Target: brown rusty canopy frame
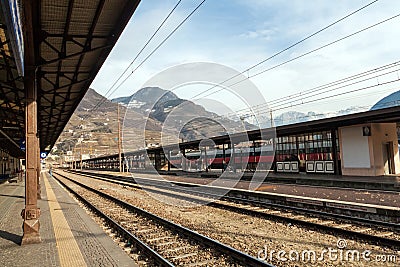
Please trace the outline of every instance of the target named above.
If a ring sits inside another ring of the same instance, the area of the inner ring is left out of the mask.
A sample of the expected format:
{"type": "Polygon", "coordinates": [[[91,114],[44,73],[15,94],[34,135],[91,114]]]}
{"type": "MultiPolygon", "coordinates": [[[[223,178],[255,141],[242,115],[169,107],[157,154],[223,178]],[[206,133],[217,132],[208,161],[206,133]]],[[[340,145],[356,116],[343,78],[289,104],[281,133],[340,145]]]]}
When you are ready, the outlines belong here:
{"type": "MultiPolygon", "coordinates": [[[[38,105],[38,130],[41,152],[52,147],[109,54],[138,5],[140,0],[87,0],[83,1],[65,0],[54,1],[50,0],[32,0],[32,10],[27,10],[24,1],[20,1],[20,13],[24,32],[33,31],[33,43],[25,46],[25,53],[29,53],[33,58],[33,66],[24,66],[35,69],[38,105]],[[24,15],[28,11],[33,20],[28,23],[24,22],[24,15]]],[[[12,25],[6,25],[3,9],[0,15],[0,128],[0,140],[3,149],[7,150],[12,156],[23,157],[25,153],[18,148],[20,141],[24,137],[25,129],[25,98],[24,79],[17,69],[9,35],[12,30],[12,25]]]]}
{"type": "Polygon", "coordinates": [[[23,139],[25,130],[24,125],[24,97],[25,95],[23,82],[23,78],[18,70],[14,53],[12,46],[11,38],[13,29],[8,26],[5,14],[9,11],[6,4],[2,2],[0,14],[0,130],[1,128],[0,137],[1,148],[6,151],[13,157],[24,157],[24,152],[19,149],[21,137],[23,139]]]}
{"type": "Polygon", "coordinates": [[[31,51],[25,51],[25,53],[34,53],[38,94],[38,127],[41,150],[52,147],[87,90],[139,4],[140,0],[89,0],[81,1],[67,0],[61,1],[43,0],[41,1],[34,1],[32,13],[33,17],[33,23],[34,43],[31,51]]]}
{"type": "MultiPolygon", "coordinates": [[[[37,198],[40,198],[40,187],[39,182],[40,172],[39,151],[48,150],[52,147],[84,95],[139,4],[140,0],[57,0],[27,0],[21,2],[21,18],[24,41],[24,72],[23,79],[13,79],[8,72],[6,81],[17,80],[22,82],[19,87],[12,88],[19,93],[13,99],[18,106],[18,110],[22,115],[18,123],[20,132],[25,132],[26,148],[25,208],[20,212],[24,220],[22,244],[27,244],[40,242],[39,227],[40,210],[37,205],[37,198]]],[[[19,146],[7,133],[1,132],[14,146],[19,146]]]]}

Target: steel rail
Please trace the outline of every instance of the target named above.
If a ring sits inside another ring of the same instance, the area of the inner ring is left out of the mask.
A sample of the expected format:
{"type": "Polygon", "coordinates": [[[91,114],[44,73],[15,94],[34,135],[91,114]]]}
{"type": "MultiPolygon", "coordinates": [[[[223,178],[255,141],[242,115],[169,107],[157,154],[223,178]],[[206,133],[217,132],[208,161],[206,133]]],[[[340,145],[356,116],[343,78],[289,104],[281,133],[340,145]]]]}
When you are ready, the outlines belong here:
{"type": "Polygon", "coordinates": [[[258,259],[215,240],[201,234],[190,229],[165,219],[158,216],[124,201],[97,190],[86,185],[76,181],[66,176],[59,173],[52,172],[66,179],[71,181],[76,184],[109,200],[110,200],[123,207],[145,217],[149,218],[154,221],[192,240],[195,240],[201,244],[211,248],[215,249],[224,254],[229,256],[235,260],[248,266],[261,267],[275,267],[274,265],[264,262],[258,259]]]}
{"type": "MultiPolygon", "coordinates": [[[[297,212],[305,213],[345,220],[376,226],[391,228],[398,230],[400,230],[400,224],[379,220],[372,220],[364,218],[345,215],[309,209],[290,206],[274,203],[269,203],[224,195],[222,199],[227,201],[237,201],[248,204],[259,204],[265,206],[275,207],[275,208],[291,210],[297,212]]],[[[97,178],[101,177],[105,179],[115,180],[117,180],[127,184],[122,185],[127,185],[132,184],[131,186],[141,189],[143,185],[169,189],[169,187],[161,185],[164,183],[171,183],[179,185],[185,188],[173,188],[174,190],[186,193],[204,196],[213,199],[221,199],[219,195],[207,192],[199,192],[188,189],[195,186],[192,184],[186,184],[186,188],[185,186],[185,182],[165,181],[137,177],[133,179],[127,177],[101,173],[89,174],[85,172],[68,170],[71,172],[84,176],[97,178]],[[136,179],[145,181],[139,185],[136,179]],[[156,182],[154,183],[145,183],[147,182],[156,182]]],[[[249,192],[249,194],[258,195],[258,192],[249,192]]],[[[198,184],[198,187],[202,187],[206,188],[207,186],[198,184]]],[[[230,190],[235,192],[235,189],[230,190]]],[[[146,190],[152,190],[147,188],[146,188],[146,190]]]]}
{"type": "MultiPolygon", "coordinates": [[[[188,196],[184,196],[171,191],[167,192],[151,188],[145,188],[144,190],[179,198],[190,201],[194,201],[218,208],[230,210],[235,212],[246,213],[254,216],[269,217],[269,218],[313,228],[319,229],[324,231],[356,238],[370,242],[398,248],[400,247],[400,240],[392,239],[388,238],[345,229],[337,227],[315,223],[298,219],[281,216],[277,214],[268,214],[255,210],[251,210],[215,202],[210,203],[205,200],[201,200],[188,196]]],[[[338,214],[330,213],[314,210],[305,209],[276,204],[268,204],[261,202],[257,203],[256,201],[239,198],[227,197],[223,197],[223,199],[232,202],[240,202],[252,205],[257,204],[261,204],[264,206],[271,206],[282,209],[305,213],[311,213],[315,215],[326,217],[333,219],[338,219],[357,222],[376,226],[382,226],[399,230],[400,226],[399,224],[381,221],[375,221],[364,218],[359,218],[338,214]]],[[[126,178],[128,177],[115,176],[107,174],[88,174],[81,172],[73,172],[76,174],[95,179],[99,179],[110,182],[126,186],[128,185],[140,189],[144,186],[139,186],[136,181],[126,178]]],[[[188,194],[193,193],[198,195],[200,194],[214,200],[217,196],[210,193],[201,192],[201,193],[187,189],[177,188],[173,190],[188,194]]],[[[162,184],[146,184],[146,186],[152,186],[162,188],[162,184]]],[[[169,186],[162,189],[170,190],[169,186]]],[[[159,183],[163,181],[155,181],[159,183]]]]}
{"type": "Polygon", "coordinates": [[[167,267],[173,267],[174,265],[167,260],[146,244],[139,239],[113,219],[104,213],[94,205],[87,200],[55,176],[59,175],[65,178],[66,177],[55,172],[53,172],[53,177],[64,187],[86,206],[97,215],[105,220],[106,224],[111,228],[115,229],[119,234],[122,237],[127,241],[134,245],[147,256],[160,266],[167,267]]]}

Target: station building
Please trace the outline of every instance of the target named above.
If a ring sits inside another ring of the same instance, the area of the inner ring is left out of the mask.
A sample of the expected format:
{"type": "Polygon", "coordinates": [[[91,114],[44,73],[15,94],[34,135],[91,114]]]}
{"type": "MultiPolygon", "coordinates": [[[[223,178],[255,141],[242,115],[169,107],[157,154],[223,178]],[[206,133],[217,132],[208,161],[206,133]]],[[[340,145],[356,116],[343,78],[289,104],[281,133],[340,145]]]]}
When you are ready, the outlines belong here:
{"type": "MultiPolygon", "coordinates": [[[[400,121],[400,106],[372,110],[364,112],[280,126],[275,128],[273,142],[264,142],[275,146],[275,154],[270,158],[274,161],[272,165],[275,172],[284,173],[331,174],[349,176],[379,176],[400,174],[400,160],[398,143],[398,121],[400,121]]],[[[256,151],[255,146],[265,141],[261,136],[271,136],[271,129],[260,129],[231,135],[219,136],[211,138],[217,147],[224,149],[224,160],[229,162],[229,152],[238,153],[234,146],[245,136],[254,144],[250,146],[249,163],[255,163],[262,162],[263,158],[256,151]]],[[[139,151],[124,151],[124,165],[122,169],[127,170],[135,168],[145,169],[152,165],[158,170],[166,170],[165,165],[170,165],[164,152],[175,146],[168,145],[163,147],[157,147],[139,151]]],[[[118,154],[85,160],[81,163],[87,167],[117,169],[119,165],[118,154]]],[[[199,150],[200,140],[197,140],[178,144],[181,154],[189,155],[188,151],[199,150]]],[[[80,167],[80,162],[76,162],[76,166],[80,167]]],[[[185,170],[185,163],[181,168],[185,170]]]]}

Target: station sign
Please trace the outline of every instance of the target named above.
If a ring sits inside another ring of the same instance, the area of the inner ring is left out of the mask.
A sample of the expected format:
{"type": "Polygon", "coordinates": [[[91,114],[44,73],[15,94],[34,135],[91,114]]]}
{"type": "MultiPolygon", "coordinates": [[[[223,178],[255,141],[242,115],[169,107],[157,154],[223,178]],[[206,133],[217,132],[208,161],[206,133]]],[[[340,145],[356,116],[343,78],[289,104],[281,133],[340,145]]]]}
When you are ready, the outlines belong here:
{"type": "Polygon", "coordinates": [[[19,143],[20,145],[20,149],[23,151],[27,150],[26,149],[26,142],[25,138],[21,138],[19,143]]]}

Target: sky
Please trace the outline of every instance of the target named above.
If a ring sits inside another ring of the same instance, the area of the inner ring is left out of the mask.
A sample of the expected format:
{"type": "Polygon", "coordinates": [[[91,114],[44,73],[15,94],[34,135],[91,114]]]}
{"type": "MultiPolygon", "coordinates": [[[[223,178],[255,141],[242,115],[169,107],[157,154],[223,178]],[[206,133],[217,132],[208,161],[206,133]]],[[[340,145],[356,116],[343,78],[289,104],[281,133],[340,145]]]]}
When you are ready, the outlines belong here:
{"type": "MultiPolygon", "coordinates": [[[[392,63],[400,61],[400,29],[400,16],[396,18],[306,55],[302,55],[351,34],[389,18],[400,14],[400,0],[380,0],[322,32],[293,47],[253,69],[245,71],[250,67],[266,59],[360,8],[374,1],[352,0],[317,0],[313,1],[303,0],[282,1],[278,0],[208,0],[142,65],[111,95],[106,94],[116,80],[129,65],[143,46],[177,2],[179,0],[142,0],[122,35],[91,86],[96,91],[110,98],[130,95],[141,88],[159,73],[173,67],[194,62],[202,62],[218,64],[244,73],[265,98],[261,102],[268,103],[275,114],[293,110],[301,112],[333,112],[353,106],[369,107],[385,96],[400,89],[398,65],[379,73],[381,77],[366,76],[353,85],[330,87],[324,91],[296,98],[296,95],[326,84],[392,63]],[[286,102],[276,102],[284,97],[286,102]],[[289,60],[294,60],[288,63],[276,66],[289,60]],[[261,75],[250,77],[265,70],[261,75]]],[[[132,65],[127,73],[131,73],[161,41],[199,4],[202,0],[182,0],[178,7],[150,44],[132,65]]],[[[209,91],[222,90],[202,99],[206,94],[195,97],[199,103],[207,99],[214,103],[220,103],[234,112],[252,105],[243,100],[247,97],[235,95],[228,84],[223,88],[217,86],[209,91]]],[[[181,98],[190,99],[211,87],[201,84],[175,88],[174,92],[181,98]]]]}

